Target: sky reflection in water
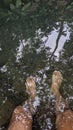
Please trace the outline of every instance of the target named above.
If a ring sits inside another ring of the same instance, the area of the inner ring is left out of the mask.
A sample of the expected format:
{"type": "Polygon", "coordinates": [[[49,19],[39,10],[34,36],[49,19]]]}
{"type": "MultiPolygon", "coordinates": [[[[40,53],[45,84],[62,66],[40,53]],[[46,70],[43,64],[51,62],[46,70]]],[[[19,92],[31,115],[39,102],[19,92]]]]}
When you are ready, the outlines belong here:
{"type": "MultiPolygon", "coordinates": [[[[55,69],[61,70],[63,74],[64,79],[62,91],[67,101],[71,103],[73,99],[73,95],[72,91],[73,89],[73,85],[72,87],[73,82],[70,77],[70,74],[72,77],[72,61],[73,59],[71,54],[66,56],[67,51],[69,53],[70,53],[65,47],[70,39],[71,37],[70,27],[68,26],[67,22],[64,22],[63,25],[63,29],[58,41],[58,45],[56,49],[55,48],[57,43],[57,39],[60,32],[60,27],[57,28],[53,27],[53,30],[49,32],[49,33],[46,37],[43,31],[42,32],[40,27],[37,31],[36,29],[35,32],[34,40],[30,40],[33,38],[31,37],[25,39],[25,37],[21,39],[21,38],[18,39],[14,54],[11,58],[10,56],[8,60],[0,69],[1,73],[1,77],[3,75],[2,79],[6,78],[7,76],[7,79],[3,80],[5,81],[1,80],[2,85],[1,92],[3,98],[1,100],[1,105],[7,105],[4,107],[5,106],[0,106],[5,109],[6,106],[6,109],[9,103],[10,108],[12,108],[11,111],[12,113],[13,108],[20,103],[20,98],[21,98],[23,102],[24,97],[16,94],[20,94],[20,92],[24,94],[24,81],[29,75],[33,75],[35,78],[37,86],[38,99],[40,103],[40,105],[38,108],[36,116],[35,114],[33,129],[36,130],[37,128],[40,130],[47,130],[52,128],[54,130],[54,122],[53,117],[54,107],[54,96],[53,98],[51,94],[50,96],[50,90],[52,74],[55,69]],[[36,47],[34,43],[38,43],[38,47],[36,47]],[[42,37],[40,36],[43,34],[44,34],[42,37]],[[63,55],[62,54],[62,53],[66,55],[65,56],[63,55]],[[51,55],[53,57],[50,59],[51,55]],[[21,85],[22,87],[20,91],[20,89],[21,85]],[[36,42],[39,41],[39,43],[36,42]],[[26,53],[25,51],[26,48],[26,53]],[[67,85],[68,87],[65,86],[67,85]],[[52,99],[52,104],[51,102],[52,99]],[[38,123],[37,121],[38,118],[38,123]],[[32,41],[32,45],[31,43],[32,41]],[[54,51],[55,49],[55,53],[54,51]],[[61,55],[60,53],[61,51],[61,55]],[[14,56],[14,60],[13,58],[14,56]],[[11,81],[10,79],[11,77],[11,81]],[[5,92],[6,90],[6,94],[5,92]]],[[[15,39],[17,35],[14,32],[13,34],[12,32],[13,40],[15,39]]],[[[55,24],[59,26],[60,23],[58,22],[55,24]]],[[[1,53],[2,49],[0,46],[0,51],[1,53]]],[[[1,118],[4,118],[2,114],[1,118]]],[[[8,108],[6,111],[6,114],[7,112],[8,108]]],[[[70,107],[73,107],[73,103],[72,106],[70,107]]],[[[8,39],[9,40],[11,37],[8,39]]]]}

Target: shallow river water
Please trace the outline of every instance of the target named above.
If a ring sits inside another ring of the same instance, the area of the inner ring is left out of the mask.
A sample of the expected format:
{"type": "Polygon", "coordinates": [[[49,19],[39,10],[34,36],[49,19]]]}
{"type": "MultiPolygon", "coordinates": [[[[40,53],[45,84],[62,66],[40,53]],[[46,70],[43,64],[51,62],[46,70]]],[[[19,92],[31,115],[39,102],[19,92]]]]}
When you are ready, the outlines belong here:
{"type": "Polygon", "coordinates": [[[23,15],[17,14],[19,15],[12,14],[12,16],[7,17],[3,19],[0,19],[0,130],[4,129],[3,130],[7,129],[7,126],[11,116],[11,114],[14,108],[21,103],[26,100],[28,96],[26,92],[25,91],[25,81],[28,76],[32,75],[35,79],[37,87],[37,92],[39,99],[39,105],[36,113],[34,117],[33,128],[33,130],[37,130],[35,129],[42,130],[55,130],[55,115],[53,99],[51,97],[50,90],[51,84],[52,74],[54,70],[59,70],[62,72],[63,76],[63,82],[60,91],[63,96],[69,104],[71,109],[73,109],[73,23],[71,18],[71,21],[68,13],[68,18],[63,15],[65,14],[59,14],[53,10],[51,11],[44,6],[37,10],[37,11],[23,15]]]}

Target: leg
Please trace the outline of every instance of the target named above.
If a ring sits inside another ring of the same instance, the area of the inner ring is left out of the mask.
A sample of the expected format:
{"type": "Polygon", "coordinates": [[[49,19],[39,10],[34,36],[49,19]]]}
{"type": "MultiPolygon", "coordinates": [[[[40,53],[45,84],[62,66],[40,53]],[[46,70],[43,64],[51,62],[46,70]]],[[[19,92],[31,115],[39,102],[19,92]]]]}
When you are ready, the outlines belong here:
{"type": "Polygon", "coordinates": [[[54,71],[52,78],[52,82],[51,91],[54,95],[55,93],[55,101],[56,115],[56,124],[57,130],[73,130],[73,112],[69,109],[68,105],[64,99],[61,95],[59,91],[59,89],[61,85],[62,80],[63,78],[62,79],[62,74],[58,71],[54,71]],[[66,110],[67,109],[69,110],[66,110]]]}
{"type": "Polygon", "coordinates": [[[18,108],[17,106],[13,112],[12,116],[8,130],[32,130],[32,115],[30,111],[31,110],[27,110],[25,111],[22,106],[18,106],[18,108]]]}
{"type": "Polygon", "coordinates": [[[52,78],[52,82],[51,91],[55,96],[55,102],[56,114],[61,113],[59,112],[64,112],[64,110],[68,108],[68,105],[64,99],[61,95],[59,90],[63,79],[62,74],[58,71],[54,71],[52,78]]]}
{"type": "Polygon", "coordinates": [[[33,101],[35,100],[36,92],[36,87],[34,79],[32,77],[28,77],[30,78],[27,78],[26,83],[26,91],[27,91],[29,95],[29,99],[27,100],[23,106],[17,106],[14,111],[12,115],[12,116],[8,130],[32,130],[32,120],[34,112],[33,105],[33,101]]]}

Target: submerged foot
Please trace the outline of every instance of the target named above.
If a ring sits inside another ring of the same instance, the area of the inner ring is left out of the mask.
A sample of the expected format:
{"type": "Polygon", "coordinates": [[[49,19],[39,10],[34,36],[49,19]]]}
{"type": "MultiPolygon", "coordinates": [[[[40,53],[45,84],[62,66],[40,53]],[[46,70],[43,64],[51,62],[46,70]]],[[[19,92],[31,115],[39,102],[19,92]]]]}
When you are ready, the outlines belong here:
{"type": "Polygon", "coordinates": [[[27,78],[26,81],[25,86],[26,84],[26,91],[29,95],[31,98],[35,98],[36,94],[36,85],[33,77],[31,76],[27,78]]]}
{"type": "Polygon", "coordinates": [[[61,85],[63,79],[62,75],[60,71],[54,71],[52,77],[52,81],[51,92],[55,94],[60,91],[59,90],[59,89],[61,85]]]}
{"type": "Polygon", "coordinates": [[[33,77],[31,76],[27,78],[26,81],[25,86],[26,84],[26,91],[29,95],[29,99],[24,103],[27,105],[28,105],[32,114],[33,116],[36,110],[35,105],[34,107],[34,103],[36,99],[37,94],[36,89],[36,85],[33,77]]]}

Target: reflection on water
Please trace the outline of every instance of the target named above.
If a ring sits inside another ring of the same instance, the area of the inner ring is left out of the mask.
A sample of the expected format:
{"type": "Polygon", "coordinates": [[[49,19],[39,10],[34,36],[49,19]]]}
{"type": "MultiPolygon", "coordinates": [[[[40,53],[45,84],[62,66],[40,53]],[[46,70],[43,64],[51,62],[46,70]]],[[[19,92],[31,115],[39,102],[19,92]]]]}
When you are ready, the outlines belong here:
{"type": "MultiPolygon", "coordinates": [[[[63,32],[64,32],[61,36],[58,43],[58,46],[54,54],[58,57],[57,58],[59,57],[59,53],[63,48],[64,45],[67,40],[69,40],[70,34],[70,30],[68,25],[66,24],[68,23],[64,23],[64,25],[63,32]]],[[[50,34],[50,36],[48,36],[48,39],[45,45],[47,48],[49,46],[50,47],[52,52],[54,51],[56,45],[56,41],[59,34],[59,32],[60,26],[58,29],[54,29],[50,34]]],[[[58,25],[59,25],[59,23],[55,23],[58,25]]]]}
{"type": "MultiPolygon", "coordinates": [[[[59,34],[59,31],[60,27],[58,27],[58,29],[53,28],[55,29],[51,32],[49,32],[51,33],[46,36],[43,36],[41,39],[40,35],[44,32],[41,32],[41,29],[38,29],[36,32],[36,37],[34,37],[35,42],[37,38],[39,37],[42,41],[42,43],[46,43],[44,45],[45,48],[49,47],[51,52],[53,53],[54,50],[56,45],[56,41],[59,34]],[[37,36],[38,34],[38,37],[37,36]]],[[[64,24],[63,33],[60,38],[58,44],[58,45],[54,53],[55,56],[56,54],[57,58],[58,60],[59,54],[59,53],[63,48],[65,42],[69,40],[70,40],[70,29],[66,22],[64,24]]],[[[19,46],[18,48],[17,46],[17,48],[16,62],[18,62],[20,58],[22,58],[23,49],[26,45],[30,46],[30,40],[29,38],[26,42],[25,39],[24,39],[21,41],[20,39],[19,43],[20,41],[19,46]]],[[[40,52],[42,48],[42,46],[40,46],[37,50],[36,48],[37,53],[41,53],[40,52]]],[[[56,24],[59,26],[59,25],[58,21],[56,24]]]]}
{"type": "Polygon", "coordinates": [[[19,47],[17,47],[17,53],[16,58],[16,62],[19,62],[19,59],[22,58],[22,53],[23,49],[25,46],[26,45],[25,40],[22,40],[21,42],[20,40],[19,47]]]}
{"type": "MultiPolygon", "coordinates": [[[[25,91],[25,80],[29,75],[33,75],[35,78],[37,86],[37,92],[39,99],[40,104],[34,117],[33,129],[36,130],[36,129],[43,130],[51,130],[49,129],[55,130],[55,119],[54,102],[54,98],[50,93],[51,80],[52,74],[55,69],[60,70],[62,73],[64,78],[61,90],[62,94],[69,103],[71,108],[73,108],[73,79],[72,81],[73,75],[73,30],[72,32],[73,27],[72,22],[64,21],[66,20],[58,21],[56,20],[54,16],[54,11],[50,18],[49,19],[50,12],[47,11],[43,13],[43,11],[38,14],[31,14],[31,15],[20,19],[12,21],[9,21],[0,27],[0,56],[1,54],[0,61],[0,125],[2,129],[5,125],[6,128],[6,123],[8,123],[12,112],[15,107],[19,104],[26,100],[28,96],[25,91]]],[[[55,17],[58,18],[59,16],[55,17]]]]}

